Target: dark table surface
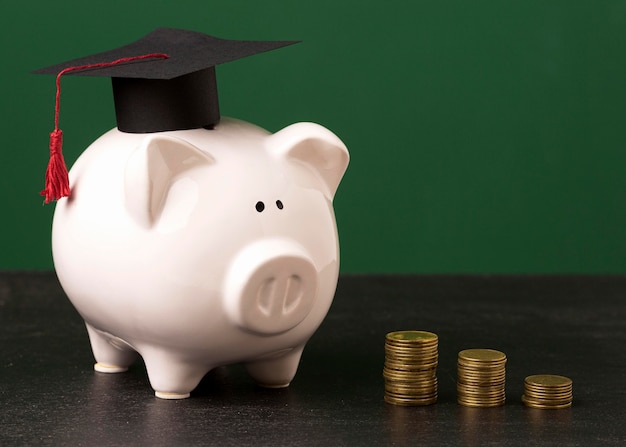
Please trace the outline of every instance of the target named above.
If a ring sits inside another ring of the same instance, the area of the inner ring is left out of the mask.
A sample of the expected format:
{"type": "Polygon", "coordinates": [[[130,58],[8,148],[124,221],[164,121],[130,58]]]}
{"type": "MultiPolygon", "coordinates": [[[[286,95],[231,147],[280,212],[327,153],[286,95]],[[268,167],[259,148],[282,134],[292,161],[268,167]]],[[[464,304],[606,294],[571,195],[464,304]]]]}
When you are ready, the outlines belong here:
{"type": "Polygon", "coordinates": [[[411,276],[341,275],[335,301],[327,318],[306,347],[297,376],[288,389],[270,390],[257,387],[238,364],[210,372],[187,400],[167,401],[155,398],[140,361],[126,373],[106,375],[95,372],[84,323],[68,301],[52,272],[1,272],[0,279],[0,445],[223,445],[286,446],[309,445],[477,445],[554,445],[563,446],[626,445],[626,277],[584,276],[411,276]],[[425,329],[439,334],[439,398],[437,404],[426,407],[397,407],[383,402],[384,339],[386,332],[403,329],[425,329]],[[484,409],[465,408],[456,403],[456,357],[459,350],[475,347],[494,348],[507,353],[507,401],[503,407],[484,409]],[[537,410],[524,407],[521,402],[524,376],[542,373],[562,374],[573,379],[575,404],[567,410],[537,410]]]}

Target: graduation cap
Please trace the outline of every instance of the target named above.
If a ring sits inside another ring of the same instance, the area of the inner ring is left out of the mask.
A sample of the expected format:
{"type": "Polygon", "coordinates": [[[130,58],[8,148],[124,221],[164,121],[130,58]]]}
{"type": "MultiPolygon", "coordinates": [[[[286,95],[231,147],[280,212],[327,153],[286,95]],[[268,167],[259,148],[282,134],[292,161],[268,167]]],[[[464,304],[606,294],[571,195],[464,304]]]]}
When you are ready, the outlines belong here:
{"type": "Polygon", "coordinates": [[[62,134],[58,125],[60,89],[60,78],[64,75],[111,77],[118,130],[123,132],[142,133],[201,128],[212,128],[220,120],[215,69],[217,65],[296,43],[298,41],[253,41],[221,39],[194,31],[168,28],[159,28],[140,39],[122,47],[36,70],[35,74],[52,74],[57,76],[57,89],[55,115],[55,128],[50,137],[50,161],[46,175],[46,187],[42,193],[46,203],[69,195],[67,172],[61,151],[62,134]]]}

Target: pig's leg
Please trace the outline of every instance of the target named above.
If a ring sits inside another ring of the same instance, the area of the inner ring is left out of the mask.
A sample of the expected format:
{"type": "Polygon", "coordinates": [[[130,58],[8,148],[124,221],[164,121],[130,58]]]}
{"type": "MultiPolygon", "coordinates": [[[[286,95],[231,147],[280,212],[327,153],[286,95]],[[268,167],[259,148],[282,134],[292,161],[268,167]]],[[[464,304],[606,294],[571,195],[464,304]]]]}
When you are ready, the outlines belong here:
{"type": "Polygon", "coordinates": [[[111,335],[98,330],[94,328],[90,325],[86,324],[87,329],[89,336],[93,353],[96,361],[94,368],[96,371],[106,373],[115,373],[127,371],[128,367],[134,362],[137,357],[137,353],[124,341],[111,335]]]}
{"type": "Polygon", "coordinates": [[[155,396],[164,399],[181,399],[188,398],[192,390],[196,388],[199,383],[204,376],[212,367],[206,365],[194,363],[190,363],[180,359],[172,353],[157,347],[146,347],[140,351],[145,363],[150,383],[155,392],[155,396]]]}
{"type": "Polygon", "coordinates": [[[272,388],[280,388],[287,387],[295,376],[304,347],[303,345],[289,350],[280,352],[245,363],[245,367],[252,378],[261,386],[272,388]]]}

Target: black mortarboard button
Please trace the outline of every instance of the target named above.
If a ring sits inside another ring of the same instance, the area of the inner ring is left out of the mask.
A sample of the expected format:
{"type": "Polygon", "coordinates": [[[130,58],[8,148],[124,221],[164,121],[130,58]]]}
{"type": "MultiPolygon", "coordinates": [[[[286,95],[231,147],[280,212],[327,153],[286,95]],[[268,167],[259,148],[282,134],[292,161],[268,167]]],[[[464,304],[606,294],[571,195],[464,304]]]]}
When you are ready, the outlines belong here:
{"type": "Polygon", "coordinates": [[[42,192],[47,202],[69,195],[67,172],[61,150],[62,133],[58,127],[60,80],[61,74],[87,76],[110,77],[112,81],[117,126],[120,131],[132,133],[143,133],[200,128],[211,128],[218,123],[220,118],[215,71],[217,65],[296,43],[298,41],[250,41],[221,39],[197,32],[170,28],[159,28],[144,37],[126,46],[36,70],[36,74],[52,74],[57,76],[57,100],[55,120],[55,129],[51,134],[50,153],[51,157],[46,176],[46,188],[42,192]]]}
{"type": "Polygon", "coordinates": [[[68,72],[67,75],[111,77],[118,129],[123,132],[140,133],[188,129],[214,126],[220,119],[215,72],[214,66],[292,44],[297,41],[245,41],[221,39],[197,32],[170,28],[159,28],[144,37],[128,45],[119,48],[37,70],[33,73],[56,75],[66,68],[104,63],[123,58],[130,58],[146,54],[166,54],[168,58],[152,58],[109,66],[68,72]]]}

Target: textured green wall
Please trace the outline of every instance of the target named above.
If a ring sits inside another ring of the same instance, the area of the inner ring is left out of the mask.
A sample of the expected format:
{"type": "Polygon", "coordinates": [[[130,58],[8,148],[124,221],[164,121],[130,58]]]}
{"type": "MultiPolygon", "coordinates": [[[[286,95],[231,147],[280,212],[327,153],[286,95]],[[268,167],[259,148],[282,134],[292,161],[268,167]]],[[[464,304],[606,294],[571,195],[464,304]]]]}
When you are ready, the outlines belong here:
{"type": "MultiPolygon", "coordinates": [[[[626,273],[626,0],[525,0],[301,1],[274,0],[256,1],[164,0],[56,1],[3,1],[0,11],[2,58],[0,193],[1,198],[0,269],[52,269],[49,238],[53,205],[43,206],[38,193],[43,185],[49,133],[53,128],[54,78],[28,74],[33,69],[126,44],[159,26],[180,27],[236,39],[301,39],[304,43],[218,67],[222,114],[242,118],[274,131],[295,121],[314,121],[329,127],[347,143],[353,159],[335,200],[342,247],[342,271],[349,272],[626,273]]],[[[70,166],[86,145],[115,124],[108,80],[68,77],[63,80],[61,127],[65,133],[65,154],[70,166]]]]}

